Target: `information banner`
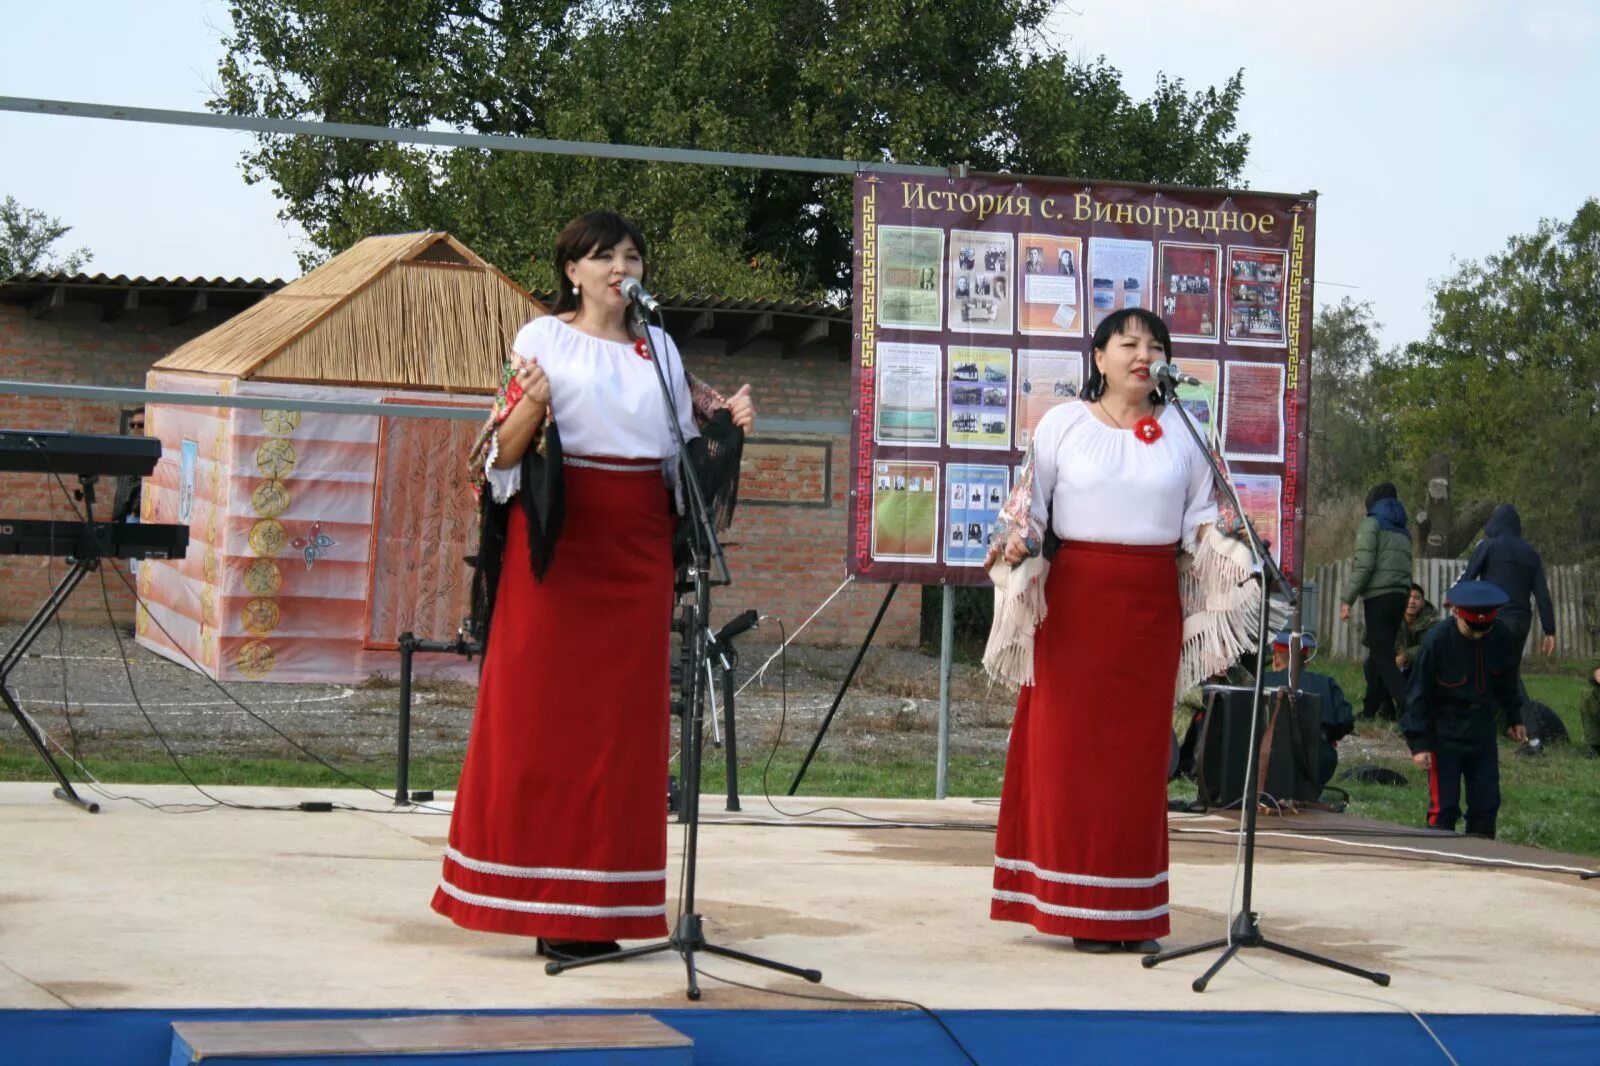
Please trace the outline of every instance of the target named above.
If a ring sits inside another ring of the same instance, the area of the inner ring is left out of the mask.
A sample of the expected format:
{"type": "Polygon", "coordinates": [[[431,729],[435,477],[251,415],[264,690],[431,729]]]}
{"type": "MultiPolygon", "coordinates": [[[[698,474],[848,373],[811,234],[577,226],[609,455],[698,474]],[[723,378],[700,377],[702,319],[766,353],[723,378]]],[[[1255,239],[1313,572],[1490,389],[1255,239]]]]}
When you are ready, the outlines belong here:
{"type": "Polygon", "coordinates": [[[1075,399],[1087,377],[1092,332],[1105,317],[1125,307],[1147,307],[1168,322],[1177,366],[1201,382],[1180,388],[1178,397],[1228,462],[1249,513],[1286,573],[1298,583],[1302,561],[1315,208],[1314,196],[982,176],[949,179],[873,174],[855,180],[854,346],[850,572],[862,581],[984,584],[984,547],[1039,421],[1051,407],[1075,399]]]}

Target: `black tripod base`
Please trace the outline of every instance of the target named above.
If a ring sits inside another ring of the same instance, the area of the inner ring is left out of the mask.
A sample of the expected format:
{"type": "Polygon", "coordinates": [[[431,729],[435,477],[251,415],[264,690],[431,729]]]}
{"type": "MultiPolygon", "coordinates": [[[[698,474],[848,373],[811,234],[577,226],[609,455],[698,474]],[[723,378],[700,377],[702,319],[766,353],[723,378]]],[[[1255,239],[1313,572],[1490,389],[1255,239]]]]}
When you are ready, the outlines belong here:
{"type": "Polygon", "coordinates": [[[701,997],[695,958],[696,953],[704,953],[770,969],[806,980],[811,983],[820,983],[823,974],[818,970],[801,968],[707,942],[704,936],[701,915],[687,912],[680,916],[677,927],[667,940],[656,943],[588,958],[573,960],[552,960],[545,965],[545,973],[554,976],[565,971],[603,963],[616,962],[667,951],[675,951],[683,957],[687,971],[687,999],[697,1002],[701,997]]]}
{"type": "Polygon", "coordinates": [[[1388,987],[1391,979],[1388,974],[1362,969],[1270,940],[1262,935],[1256,913],[1242,912],[1235,920],[1230,937],[1144,957],[1141,964],[1146,968],[1153,968],[1161,963],[1216,949],[1225,949],[1209,969],[1191,984],[1195,993],[1204,992],[1212,978],[1243,948],[1262,948],[1369,980],[1382,987],[1388,987]]]}
{"type": "Polygon", "coordinates": [[[56,798],[77,806],[90,813],[99,813],[100,807],[97,802],[84,799],[74,790],[69,787],[58,787],[53,790],[53,794],[56,798]]]}

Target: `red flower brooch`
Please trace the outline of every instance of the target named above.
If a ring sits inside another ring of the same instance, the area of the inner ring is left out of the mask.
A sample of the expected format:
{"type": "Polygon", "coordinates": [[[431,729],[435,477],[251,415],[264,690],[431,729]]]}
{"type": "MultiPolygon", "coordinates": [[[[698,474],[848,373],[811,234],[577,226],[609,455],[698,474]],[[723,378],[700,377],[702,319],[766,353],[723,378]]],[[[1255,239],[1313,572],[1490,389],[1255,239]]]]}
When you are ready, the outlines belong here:
{"type": "Polygon", "coordinates": [[[1163,431],[1156,419],[1151,416],[1146,416],[1135,422],[1132,428],[1134,435],[1145,444],[1152,444],[1163,436],[1163,431]]]}
{"type": "Polygon", "coordinates": [[[636,353],[640,358],[648,360],[650,356],[648,341],[641,337],[634,340],[634,349],[636,353]]]}

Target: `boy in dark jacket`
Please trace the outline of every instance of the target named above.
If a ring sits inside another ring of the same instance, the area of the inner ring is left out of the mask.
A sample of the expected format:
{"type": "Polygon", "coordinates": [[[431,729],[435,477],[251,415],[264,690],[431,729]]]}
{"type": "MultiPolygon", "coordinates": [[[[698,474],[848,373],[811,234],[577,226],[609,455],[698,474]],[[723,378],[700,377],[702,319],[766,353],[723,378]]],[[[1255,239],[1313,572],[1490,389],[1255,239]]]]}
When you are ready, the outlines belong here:
{"type": "Polygon", "coordinates": [[[1543,633],[1541,652],[1548,657],[1555,649],[1555,623],[1552,600],[1540,554],[1521,536],[1522,528],[1519,512],[1511,503],[1498,505],[1484,527],[1485,538],[1477,545],[1462,578],[1486,581],[1499,587],[1508,596],[1508,603],[1500,612],[1500,620],[1510,631],[1520,657],[1532,626],[1530,599],[1536,604],[1543,633]]]}
{"type": "Polygon", "coordinates": [[[1466,834],[1493,839],[1500,802],[1496,710],[1502,711],[1512,739],[1525,743],[1527,735],[1521,720],[1519,658],[1510,630],[1495,618],[1507,599],[1503,591],[1488,582],[1463,580],[1451,589],[1446,600],[1454,614],[1431,629],[1424,637],[1412,671],[1401,729],[1413,754],[1414,763],[1429,773],[1428,827],[1454,832],[1460,814],[1460,790],[1463,777],[1466,783],[1466,834]]]}
{"type": "Polygon", "coordinates": [[[1393,720],[1405,702],[1405,682],[1394,660],[1395,641],[1401,626],[1412,578],[1412,544],[1405,511],[1391,482],[1374,486],[1367,496],[1367,516],[1357,528],[1354,571],[1342,596],[1340,619],[1348,619],[1356,598],[1363,599],[1365,642],[1368,652],[1363,666],[1366,685],[1361,718],[1370,720],[1378,716],[1393,720]]]}

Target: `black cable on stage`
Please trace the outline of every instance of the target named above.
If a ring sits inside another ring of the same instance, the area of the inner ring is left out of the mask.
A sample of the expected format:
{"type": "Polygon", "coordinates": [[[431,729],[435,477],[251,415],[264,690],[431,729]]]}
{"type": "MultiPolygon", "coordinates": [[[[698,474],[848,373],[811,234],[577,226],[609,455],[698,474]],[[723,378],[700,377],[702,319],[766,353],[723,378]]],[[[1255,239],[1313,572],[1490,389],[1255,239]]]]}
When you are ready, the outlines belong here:
{"type": "MultiPolygon", "coordinates": [[[[98,568],[104,609],[119,650],[119,656],[136,706],[174,766],[187,783],[215,806],[245,808],[212,795],[194,780],[144,707],[138,696],[121,642],[121,635],[116,629],[117,624],[110,603],[105,571],[108,566],[114,566],[113,558],[102,556],[98,568]]],[[[91,513],[87,510],[80,511],[74,498],[58,472],[52,471],[52,475],[78,518],[84,524],[85,534],[92,542],[95,536],[91,513]]],[[[288,806],[276,806],[262,809],[283,810],[296,809],[288,806]]]]}
{"type": "MultiPolygon", "coordinates": [[[[150,809],[180,813],[191,813],[213,809],[216,804],[158,804],[140,797],[126,796],[112,792],[99,782],[82,762],[81,740],[71,714],[68,670],[65,652],[65,630],[58,611],[53,617],[57,640],[57,658],[60,669],[62,711],[69,733],[72,749],[66,750],[41,727],[34,723],[42,738],[57,748],[84,778],[85,787],[106,799],[134,802],[150,809]]],[[[55,542],[53,522],[50,526],[49,550],[46,556],[46,570],[47,584],[53,589],[57,585],[54,576],[55,542]]],[[[47,491],[52,475],[61,487],[74,511],[75,517],[82,519],[69,490],[61,483],[59,475],[53,472],[43,475],[47,491]]],[[[48,466],[50,460],[48,452],[40,449],[48,466]]]]}
{"type": "Polygon", "coordinates": [[[780,721],[763,767],[761,777],[763,797],[773,811],[787,818],[800,819],[816,814],[833,811],[891,828],[924,829],[970,831],[977,830],[993,832],[993,826],[975,826],[964,823],[936,822],[908,822],[904,820],[873,816],[840,805],[829,805],[798,812],[787,811],[777,806],[770,793],[769,774],[774,757],[781,744],[787,716],[787,636],[782,619],[773,618],[780,630],[780,721]]]}
{"type": "MultiPolygon", "coordinates": [[[[238,810],[291,811],[332,809],[371,814],[420,813],[450,814],[446,809],[424,804],[412,804],[404,810],[366,808],[338,801],[329,802],[327,808],[314,807],[301,803],[290,805],[240,804],[214,796],[195,782],[139,698],[110,603],[105,574],[108,566],[115,572],[132,594],[137,607],[143,607],[151,621],[200,675],[250,718],[263,726],[293,748],[338,777],[387,799],[388,794],[359,779],[302,745],[240,700],[201,667],[164,626],[143,600],[130,576],[115,564],[114,557],[101,559],[100,580],[105,611],[115,639],[134,703],[173,764],[187,783],[214,805],[238,810]]],[[[90,518],[82,511],[58,472],[52,471],[52,475],[78,520],[85,524],[88,535],[93,536],[90,518]]],[[[151,809],[164,811],[177,805],[156,804],[133,797],[115,797],[121,799],[131,799],[151,809]]]]}

